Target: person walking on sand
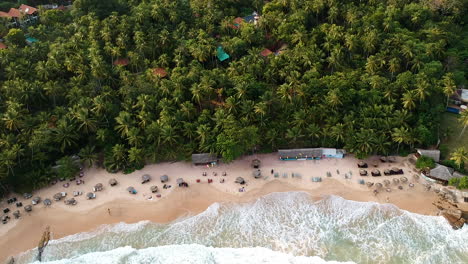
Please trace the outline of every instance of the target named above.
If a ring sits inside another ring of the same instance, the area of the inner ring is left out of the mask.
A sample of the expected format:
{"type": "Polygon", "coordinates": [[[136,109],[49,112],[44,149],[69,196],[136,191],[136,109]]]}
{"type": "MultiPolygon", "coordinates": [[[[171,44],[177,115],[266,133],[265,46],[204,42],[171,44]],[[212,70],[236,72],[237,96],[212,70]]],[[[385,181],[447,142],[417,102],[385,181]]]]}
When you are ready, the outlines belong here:
{"type": "Polygon", "coordinates": [[[110,215],[110,208],[106,209],[108,210],[108,214],[110,215]]]}

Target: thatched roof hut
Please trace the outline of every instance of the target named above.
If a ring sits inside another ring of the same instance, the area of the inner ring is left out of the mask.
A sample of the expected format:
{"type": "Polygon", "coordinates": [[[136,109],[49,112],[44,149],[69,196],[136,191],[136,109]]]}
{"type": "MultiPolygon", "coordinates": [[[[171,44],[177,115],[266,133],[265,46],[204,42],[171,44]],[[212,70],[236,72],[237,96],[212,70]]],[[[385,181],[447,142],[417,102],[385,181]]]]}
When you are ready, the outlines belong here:
{"type": "Polygon", "coordinates": [[[237,177],[235,181],[235,183],[241,184],[245,184],[246,183],[244,179],[241,177],[237,177]]]}
{"type": "Polygon", "coordinates": [[[151,176],[148,174],[144,174],[143,176],[142,174],[141,183],[143,184],[149,182],[151,180],[151,176]]]}
{"type": "Polygon", "coordinates": [[[443,165],[436,164],[436,166],[435,168],[430,170],[428,177],[440,181],[445,184],[447,184],[450,179],[455,177],[453,175],[454,170],[451,168],[447,167],[443,165]]]}
{"type": "Polygon", "coordinates": [[[72,199],[65,200],[65,204],[68,205],[76,205],[77,203],[77,202],[74,198],[70,198],[72,199]]]}
{"type": "Polygon", "coordinates": [[[53,195],[53,199],[56,201],[60,201],[62,197],[62,194],[61,193],[57,193],[53,195]]]}
{"type": "Polygon", "coordinates": [[[156,186],[151,186],[150,189],[152,193],[154,193],[158,192],[158,187],[156,186]]]}
{"type": "Polygon", "coordinates": [[[257,170],[254,170],[252,174],[253,174],[254,178],[260,178],[261,176],[261,172],[258,168],[257,170]]]}
{"type": "Polygon", "coordinates": [[[96,194],[92,192],[88,192],[86,195],[87,199],[92,199],[96,198],[96,194]]]}
{"type": "Polygon", "coordinates": [[[368,174],[367,170],[361,169],[360,168],[359,172],[361,176],[367,176],[368,174]]]}
{"type": "Polygon", "coordinates": [[[53,203],[52,202],[50,199],[47,198],[43,201],[44,205],[49,206],[53,203]]]}
{"type": "Polygon", "coordinates": [[[254,168],[259,168],[261,163],[262,162],[258,159],[254,159],[253,161],[252,159],[251,166],[254,168]]]}
{"type": "Polygon", "coordinates": [[[372,182],[368,182],[366,183],[367,187],[371,187],[375,184],[372,182]]]}
{"type": "Polygon", "coordinates": [[[433,150],[417,149],[417,153],[421,156],[423,156],[431,158],[436,162],[439,162],[440,158],[440,150],[433,150]]]}
{"type": "Polygon", "coordinates": [[[207,165],[218,162],[218,158],[214,155],[209,153],[202,153],[200,154],[192,154],[192,161],[194,165],[207,165]]]}
{"type": "Polygon", "coordinates": [[[400,180],[402,183],[405,183],[409,180],[405,177],[401,177],[400,180]]]}
{"type": "Polygon", "coordinates": [[[138,193],[137,192],[135,188],[131,186],[130,186],[126,189],[129,193],[134,194],[138,193]]]}
{"type": "Polygon", "coordinates": [[[109,180],[109,184],[110,186],[114,186],[118,184],[117,180],[114,178],[113,178],[109,180]]]}
{"type": "Polygon", "coordinates": [[[384,180],[384,185],[387,186],[391,184],[392,183],[388,180],[384,180]]]}
{"type": "Polygon", "coordinates": [[[357,165],[358,165],[359,168],[367,168],[368,167],[367,163],[366,163],[363,161],[359,161],[357,165]]]}
{"type": "Polygon", "coordinates": [[[382,183],[377,183],[374,185],[378,188],[382,188],[383,187],[382,183]]]}
{"type": "Polygon", "coordinates": [[[160,177],[161,183],[169,182],[168,181],[169,179],[167,175],[163,175],[161,176],[160,177]]]}
{"type": "Polygon", "coordinates": [[[399,179],[395,178],[394,177],[393,182],[394,184],[398,184],[400,182],[399,179]]]}
{"type": "Polygon", "coordinates": [[[103,184],[101,183],[99,183],[94,186],[94,190],[95,192],[98,191],[102,191],[103,189],[103,184]]]}
{"type": "Polygon", "coordinates": [[[373,169],[371,173],[373,177],[374,176],[381,176],[381,174],[379,170],[377,169],[373,169]]]}
{"type": "Polygon", "coordinates": [[[282,149],[278,150],[278,153],[280,157],[280,159],[284,160],[291,159],[315,158],[319,158],[322,157],[323,152],[321,148],[308,148],[306,149],[282,149]]]}
{"type": "Polygon", "coordinates": [[[40,203],[41,199],[41,197],[34,197],[32,200],[32,204],[35,205],[39,203],[40,203]]]}
{"type": "Polygon", "coordinates": [[[26,205],[24,208],[25,211],[27,212],[31,212],[32,210],[32,206],[30,205],[26,205]]]}

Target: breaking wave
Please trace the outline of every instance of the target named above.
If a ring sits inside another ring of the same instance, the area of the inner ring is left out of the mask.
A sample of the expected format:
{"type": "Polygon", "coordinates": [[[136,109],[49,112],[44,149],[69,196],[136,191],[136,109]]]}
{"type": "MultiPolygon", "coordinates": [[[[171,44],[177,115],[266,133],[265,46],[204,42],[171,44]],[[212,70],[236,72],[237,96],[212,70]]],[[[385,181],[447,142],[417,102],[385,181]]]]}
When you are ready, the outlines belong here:
{"type": "MultiPolygon", "coordinates": [[[[468,228],[453,230],[443,217],[419,215],[402,210],[390,204],[381,205],[377,203],[349,201],[337,196],[328,196],[318,201],[313,201],[309,194],[301,192],[272,193],[249,203],[236,203],[214,204],[200,214],[180,219],[169,224],[158,224],[147,221],[131,224],[104,225],[92,232],[82,233],[52,241],[44,252],[45,260],[54,263],[94,263],[97,257],[101,263],[324,263],[332,261],[363,263],[468,263],[468,228]]],[[[19,256],[19,263],[29,263],[33,261],[33,253],[29,251],[19,256]]]]}

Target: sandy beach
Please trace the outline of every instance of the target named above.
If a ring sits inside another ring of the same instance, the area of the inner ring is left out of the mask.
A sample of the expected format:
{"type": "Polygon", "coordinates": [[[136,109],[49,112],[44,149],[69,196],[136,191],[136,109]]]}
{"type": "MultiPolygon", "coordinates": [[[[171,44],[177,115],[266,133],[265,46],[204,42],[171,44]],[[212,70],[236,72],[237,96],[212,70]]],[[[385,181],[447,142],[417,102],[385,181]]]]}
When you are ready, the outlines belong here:
{"type": "MultiPolygon", "coordinates": [[[[273,192],[304,191],[310,193],[315,200],[325,195],[337,195],[349,200],[362,201],[370,201],[395,204],[399,208],[419,214],[436,215],[439,210],[432,204],[438,199],[437,194],[425,190],[424,179],[412,177],[417,173],[407,158],[398,157],[396,163],[381,163],[376,156],[366,160],[370,166],[377,161],[379,171],[393,167],[403,168],[404,175],[375,177],[369,176],[359,177],[358,160],[349,155],[343,159],[331,159],[299,161],[280,161],[276,153],[244,157],[229,164],[220,164],[214,167],[195,166],[187,162],[164,163],[149,165],[143,169],[127,175],[121,173],[111,174],[102,169],[85,169],[84,184],[77,185],[73,180],[68,188],[61,186],[66,182],[60,182],[52,186],[37,191],[32,195],[51,199],[55,193],[64,191],[68,193],[67,198],[73,197],[73,191],[91,192],[95,184],[100,183],[104,184],[104,190],[96,193],[96,199],[88,201],[84,195],[75,197],[79,204],[72,206],[65,205],[63,201],[53,202],[51,206],[45,207],[43,203],[34,206],[33,211],[27,214],[21,207],[21,219],[11,219],[7,224],[0,226],[0,260],[37,246],[44,228],[49,225],[54,239],[81,232],[90,231],[101,225],[121,222],[132,223],[144,220],[162,223],[169,222],[178,218],[199,213],[215,202],[249,202],[259,197],[273,192]],[[359,179],[376,183],[405,176],[409,182],[390,185],[391,193],[384,190],[388,187],[380,188],[376,196],[373,191],[378,187],[370,187],[357,183],[359,179]],[[252,175],[251,160],[255,158],[261,159],[262,178],[256,180],[252,175]],[[163,189],[159,177],[164,174],[168,175],[171,188],[163,189]],[[243,177],[247,182],[244,192],[239,192],[240,185],[234,182],[237,177],[243,177]],[[188,188],[177,187],[176,178],[182,178],[189,184],[188,188]],[[142,174],[152,175],[150,183],[140,184],[142,174]],[[154,185],[158,186],[160,198],[150,192],[150,188],[154,185]],[[109,187],[108,180],[114,177],[119,182],[117,186],[109,187]],[[134,195],[130,194],[125,190],[131,185],[139,192],[134,195]],[[322,182],[312,182],[311,177],[322,177],[322,182]],[[274,177],[271,173],[272,168],[280,177],[274,177]],[[345,179],[344,174],[352,175],[350,179],[345,179]],[[326,172],[331,172],[332,177],[327,177],[326,172]],[[292,173],[302,177],[291,177],[292,173]],[[414,187],[409,188],[409,183],[413,183],[414,187]],[[213,183],[208,183],[208,179],[212,179],[213,183]],[[201,176],[204,171],[208,176],[201,176]],[[402,190],[398,189],[399,185],[403,186],[402,190]],[[228,174],[222,177],[223,171],[228,174]]],[[[13,212],[17,206],[8,205],[2,200],[1,208],[9,207],[13,212]]],[[[24,200],[20,194],[14,195],[26,205],[32,200],[24,200]]]]}

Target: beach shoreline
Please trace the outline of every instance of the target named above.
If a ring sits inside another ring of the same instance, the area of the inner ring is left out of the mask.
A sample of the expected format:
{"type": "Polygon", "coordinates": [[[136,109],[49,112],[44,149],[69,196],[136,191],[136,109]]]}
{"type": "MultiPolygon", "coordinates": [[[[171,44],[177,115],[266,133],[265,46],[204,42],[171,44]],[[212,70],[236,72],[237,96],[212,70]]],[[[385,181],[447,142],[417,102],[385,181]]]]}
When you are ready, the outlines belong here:
{"type": "MultiPolygon", "coordinates": [[[[399,157],[396,163],[379,163],[378,168],[382,171],[390,166],[402,168],[410,182],[415,186],[411,188],[405,183],[403,190],[399,190],[397,185],[391,184],[391,193],[381,189],[377,195],[373,194],[374,189],[358,183],[358,179],[375,182],[382,182],[386,179],[399,178],[403,176],[361,177],[356,164],[358,160],[351,156],[341,159],[327,159],[316,161],[281,161],[272,153],[244,157],[229,164],[223,164],[213,167],[196,167],[186,162],[151,164],[141,170],[128,175],[108,173],[101,169],[89,169],[85,171],[85,185],[76,186],[72,181],[70,187],[65,189],[60,183],[35,192],[33,196],[49,197],[60,191],[66,191],[70,194],[79,189],[88,193],[97,182],[105,185],[103,192],[97,192],[96,200],[87,200],[81,196],[77,198],[79,204],[72,207],[60,202],[54,202],[51,207],[45,208],[43,204],[36,205],[31,213],[26,213],[22,210],[22,219],[13,219],[7,224],[0,227],[0,259],[4,259],[36,247],[46,226],[50,226],[53,240],[77,233],[91,231],[102,225],[120,223],[134,223],[146,220],[158,223],[167,223],[185,217],[201,213],[214,203],[237,203],[250,202],[270,193],[300,191],[309,193],[314,200],[327,195],[335,195],[350,200],[364,202],[391,203],[401,209],[415,213],[427,215],[437,215],[439,210],[432,204],[438,199],[437,193],[425,191],[423,179],[413,178],[415,171],[407,159],[399,157]],[[254,180],[250,161],[256,157],[262,161],[261,168],[264,178],[254,180]],[[166,173],[170,179],[169,183],[173,188],[163,189],[158,177],[166,173]],[[233,182],[237,176],[246,179],[245,192],[239,192],[240,185],[233,182]],[[189,184],[188,188],[176,187],[175,180],[181,176],[189,184]],[[148,190],[151,185],[158,185],[162,197],[158,198],[148,190]],[[139,182],[141,175],[146,173],[152,176],[151,182],[143,185],[139,182]],[[110,187],[107,182],[111,178],[115,178],[120,182],[116,187],[110,187]],[[129,186],[133,186],[138,190],[138,194],[132,195],[125,190],[129,186]],[[311,177],[322,177],[323,181],[318,183],[312,182],[311,177]],[[271,168],[280,173],[280,177],[276,178],[270,173],[271,168]],[[292,178],[291,173],[300,174],[301,178],[292,178]],[[344,173],[352,174],[351,179],[345,179],[344,173]],[[333,177],[326,177],[326,172],[331,172],[333,177]],[[213,183],[207,183],[207,179],[212,179],[213,183]],[[221,176],[225,170],[228,176],[221,176]],[[207,176],[201,176],[203,172],[207,172],[207,176]],[[282,177],[285,172],[289,177],[282,177]],[[198,178],[202,183],[196,183],[198,178]]],[[[379,158],[370,157],[368,163],[374,162],[379,158]]]]}

